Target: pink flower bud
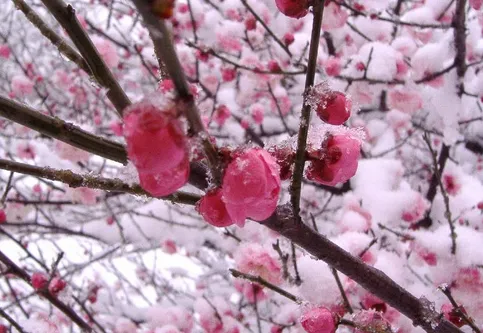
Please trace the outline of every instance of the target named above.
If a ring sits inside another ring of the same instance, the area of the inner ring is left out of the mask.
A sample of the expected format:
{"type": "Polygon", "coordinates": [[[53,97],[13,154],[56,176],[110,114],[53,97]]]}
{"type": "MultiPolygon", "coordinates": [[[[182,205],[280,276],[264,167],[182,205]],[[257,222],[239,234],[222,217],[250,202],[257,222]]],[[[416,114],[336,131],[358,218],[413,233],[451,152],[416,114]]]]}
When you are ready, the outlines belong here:
{"type": "Polygon", "coordinates": [[[256,29],[256,24],[257,22],[255,18],[256,17],[250,16],[249,17],[245,19],[245,26],[246,30],[251,31],[256,29]]]}
{"type": "Polygon", "coordinates": [[[223,181],[223,200],[231,217],[236,224],[243,225],[246,217],[252,218],[258,221],[268,218],[275,210],[278,200],[281,182],[279,174],[279,168],[274,158],[267,152],[261,149],[254,148],[247,150],[235,157],[226,169],[223,181]]]}
{"type": "Polygon", "coordinates": [[[7,219],[7,217],[5,211],[2,209],[0,209],[0,224],[3,223],[5,223],[7,219]]]}
{"type": "Polygon", "coordinates": [[[281,70],[281,68],[279,64],[276,60],[270,60],[268,63],[267,67],[270,72],[280,72],[281,70]]]}
{"type": "Polygon", "coordinates": [[[230,109],[225,105],[219,105],[215,110],[214,117],[214,121],[220,126],[224,125],[224,124],[228,118],[229,119],[231,115],[230,109]]]}
{"type": "Polygon", "coordinates": [[[329,138],[323,159],[312,161],[307,170],[306,176],[310,180],[326,185],[333,186],[339,183],[345,182],[355,175],[358,165],[358,159],[360,155],[360,150],[361,144],[359,140],[350,136],[342,135],[337,135],[329,138]]]}
{"type": "Polygon", "coordinates": [[[168,172],[168,170],[178,167],[182,162],[188,158],[187,140],[184,135],[181,122],[174,116],[173,105],[167,105],[166,109],[162,110],[148,101],[143,101],[132,105],[124,111],[124,135],[126,139],[128,155],[140,173],[153,173],[168,172]]]}
{"type": "Polygon", "coordinates": [[[10,49],[8,45],[4,44],[5,45],[0,45],[0,57],[7,59],[10,57],[10,53],[11,53],[10,49]]]}
{"type": "Polygon", "coordinates": [[[13,77],[12,76],[11,84],[12,92],[17,96],[26,96],[32,94],[33,90],[34,84],[30,79],[25,76],[21,75],[17,75],[13,77]]]}
{"type": "Polygon", "coordinates": [[[236,77],[236,70],[232,68],[223,68],[221,72],[223,81],[225,82],[229,82],[233,81],[236,77]]]}
{"type": "Polygon", "coordinates": [[[325,71],[328,76],[336,76],[340,74],[342,67],[342,66],[341,62],[339,58],[331,57],[325,61],[324,66],[325,71]]]}
{"type": "Polygon", "coordinates": [[[301,324],[307,333],[331,333],[335,332],[335,320],[333,315],[331,311],[324,307],[317,307],[319,308],[314,308],[304,313],[300,319],[301,324]]]}
{"type": "Polygon", "coordinates": [[[0,325],[0,333],[7,333],[8,331],[7,327],[5,325],[1,324],[0,325]]]}
{"type": "Polygon", "coordinates": [[[469,3],[472,8],[476,10],[480,10],[480,8],[481,8],[483,4],[483,0],[469,0],[469,3]]]}
{"type": "Polygon", "coordinates": [[[351,100],[346,97],[343,93],[337,91],[325,92],[319,93],[316,88],[314,92],[315,93],[314,97],[320,98],[317,104],[317,108],[316,110],[317,114],[321,120],[329,124],[336,125],[340,125],[349,119],[351,112],[352,104],[351,100]]]}
{"type": "Polygon", "coordinates": [[[291,45],[294,41],[295,39],[292,33],[286,33],[283,37],[283,41],[286,46],[287,46],[291,45]]]}
{"type": "Polygon", "coordinates": [[[48,277],[43,273],[37,272],[31,275],[31,284],[33,288],[37,290],[46,288],[48,283],[48,277]]]}
{"type": "Polygon", "coordinates": [[[197,204],[197,210],[207,222],[217,227],[225,227],[233,224],[230,215],[229,215],[224,202],[222,200],[222,192],[220,189],[216,189],[207,193],[197,204]]]}
{"type": "Polygon", "coordinates": [[[277,8],[285,15],[289,17],[296,18],[301,18],[308,14],[309,0],[275,0],[277,8]]]}
{"type": "Polygon", "coordinates": [[[65,281],[58,277],[54,277],[51,281],[48,288],[50,293],[54,295],[56,295],[63,290],[64,290],[67,285],[67,284],[65,281]]]}

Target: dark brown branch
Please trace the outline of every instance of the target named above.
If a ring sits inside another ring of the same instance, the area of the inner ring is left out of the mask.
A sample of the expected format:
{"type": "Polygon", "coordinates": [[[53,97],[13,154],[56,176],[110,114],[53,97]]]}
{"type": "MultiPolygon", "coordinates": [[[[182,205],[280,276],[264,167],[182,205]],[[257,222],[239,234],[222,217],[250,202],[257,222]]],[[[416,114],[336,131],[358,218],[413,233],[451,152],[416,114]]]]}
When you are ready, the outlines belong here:
{"type": "Polygon", "coordinates": [[[124,146],[119,143],[91,134],[70,123],[65,122],[57,118],[48,116],[25,105],[1,96],[0,97],[0,116],[39,132],[45,135],[91,153],[123,164],[127,164],[127,155],[124,146]]]}
{"type": "MultiPolygon", "coordinates": [[[[37,292],[68,317],[81,328],[84,332],[92,332],[92,328],[70,307],[58,299],[49,292],[48,289],[43,290],[37,290],[37,292]]],[[[0,250],[0,262],[7,266],[8,271],[23,280],[30,285],[30,275],[25,271],[18,266],[12,261],[0,250]]]]}
{"type": "MultiPolygon", "coordinates": [[[[304,167],[305,167],[305,156],[311,112],[311,106],[307,103],[305,103],[301,112],[299,129],[297,143],[297,149],[295,159],[294,169],[290,187],[291,201],[295,216],[299,216],[300,210],[300,201],[304,167]]],[[[309,52],[309,57],[306,77],[304,94],[307,94],[314,84],[317,67],[318,52],[325,1],[326,0],[319,0],[315,4],[313,10],[314,14],[309,52]]]]}
{"type": "Polygon", "coordinates": [[[101,86],[106,88],[108,97],[115,107],[118,113],[122,116],[123,111],[131,102],[114,77],[113,73],[107,66],[85,31],[82,27],[75,14],[75,10],[70,4],[66,4],[63,0],[41,0],[55,18],[65,30],[88,65],[92,74],[101,86]]]}
{"type": "MultiPolygon", "coordinates": [[[[0,169],[11,171],[60,182],[64,183],[74,188],[79,187],[87,187],[107,191],[127,193],[135,195],[143,195],[153,197],[137,184],[131,185],[125,183],[119,179],[111,179],[87,175],[80,175],[68,170],[59,170],[46,167],[39,167],[7,160],[0,159],[0,169]]],[[[173,194],[159,199],[161,199],[184,204],[193,205],[201,198],[197,195],[183,192],[177,192],[173,194]]]]}
{"type": "Polygon", "coordinates": [[[353,256],[323,236],[319,234],[303,223],[300,223],[290,207],[286,205],[278,207],[277,211],[268,219],[260,223],[284,236],[303,248],[310,254],[323,261],[355,281],[367,290],[405,315],[413,321],[413,325],[420,326],[429,333],[462,333],[459,329],[431,309],[428,301],[423,298],[418,299],[396,283],[380,270],[366,264],[359,258],[353,256]]]}

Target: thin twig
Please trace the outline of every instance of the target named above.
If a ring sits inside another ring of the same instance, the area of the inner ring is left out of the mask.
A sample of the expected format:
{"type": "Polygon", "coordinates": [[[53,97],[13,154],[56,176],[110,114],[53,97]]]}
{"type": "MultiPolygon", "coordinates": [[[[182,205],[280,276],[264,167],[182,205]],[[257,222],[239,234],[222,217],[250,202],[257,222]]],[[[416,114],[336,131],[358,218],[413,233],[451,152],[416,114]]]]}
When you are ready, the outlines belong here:
{"type": "MultiPolygon", "coordinates": [[[[140,186],[136,184],[132,185],[125,183],[119,179],[111,179],[89,175],[90,174],[83,175],[77,174],[69,170],[61,170],[48,167],[39,167],[3,159],[0,159],[0,169],[2,169],[47,179],[64,183],[74,188],[79,187],[86,187],[108,191],[119,192],[153,197],[140,186]]],[[[184,192],[177,192],[171,195],[158,198],[176,203],[180,203],[194,206],[201,196],[184,192]]]]}
{"type": "Polygon", "coordinates": [[[234,269],[230,269],[231,274],[236,278],[242,278],[252,282],[257,283],[281,295],[298,304],[302,304],[303,302],[301,299],[285,290],[280,288],[281,287],[276,286],[260,277],[249,274],[244,273],[234,269]]]}

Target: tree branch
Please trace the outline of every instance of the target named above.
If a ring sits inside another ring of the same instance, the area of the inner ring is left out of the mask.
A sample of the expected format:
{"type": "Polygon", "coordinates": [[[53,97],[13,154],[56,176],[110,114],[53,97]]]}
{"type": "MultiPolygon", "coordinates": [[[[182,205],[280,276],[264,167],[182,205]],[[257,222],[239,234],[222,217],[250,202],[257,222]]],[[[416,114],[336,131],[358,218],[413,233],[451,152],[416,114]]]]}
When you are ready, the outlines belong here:
{"type": "Polygon", "coordinates": [[[121,117],[123,111],[131,102],[114,77],[110,69],[109,69],[78,20],[75,14],[75,10],[70,4],[66,4],[63,0],[42,0],[43,4],[47,7],[50,12],[65,30],[87,63],[92,74],[99,83],[99,84],[107,89],[107,95],[121,117]]]}
{"type": "MultiPolygon", "coordinates": [[[[310,123],[311,107],[309,104],[305,103],[301,111],[300,124],[298,135],[297,146],[294,169],[290,187],[291,201],[295,216],[299,216],[300,210],[301,186],[303,178],[303,174],[305,163],[305,156],[308,133],[310,123]]],[[[321,29],[325,0],[318,0],[313,7],[314,14],[311,39],[310,43],[309,56],[305,85],[305,89],[304,94],[307,94],[314,84],[317,64],[318,52],[321,29]]]]}

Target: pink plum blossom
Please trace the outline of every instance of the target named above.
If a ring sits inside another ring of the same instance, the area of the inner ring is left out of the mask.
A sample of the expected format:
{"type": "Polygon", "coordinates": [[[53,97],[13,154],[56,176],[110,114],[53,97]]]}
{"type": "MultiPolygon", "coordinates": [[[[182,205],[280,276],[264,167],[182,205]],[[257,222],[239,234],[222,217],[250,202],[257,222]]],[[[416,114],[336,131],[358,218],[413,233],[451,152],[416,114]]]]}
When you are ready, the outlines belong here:
{"type": "Polygon", "coordinates": [[[260,221],[269,217],[274,211],[276,207],[280,190],[280,183],[279,168],[274,159],[269,153],[261,149],[252,148],[236,154],[232,162],[227,166],[223,180],[223,198],[228,212],[233,221],[239,225],[243,225],[247,217],[260,221]]]}
{"type": "Polygon", "coordinates": [[[214,120],[219,126],[223,126],[226,121],[227,120],[231,117],[231,113],[229,108],[225,105],[221,105],[216,108],[213,116],[214,120]]]}
{"type": "Polygon", "coordinates": [[[406,113],[411,115],[418,111],[422,109],[423,101],[420,95],[417,91],[406,88],[396,88],[391,90],[388,95],[388,105],[392,108],[406,113]]]}
{"type": "Polygon", "coordinates": [[[93,38],[93,42],[99,53],[105,62],[110,68],[114,68],[118,66],[120,60],[116,48],[112,42],[106,39],[98,37],[99,38],[93,38]]]}
{"type": "Polygon", "coordinates": [[[335,135],[328,139],[325,155],[322,160],[314,160],[310,163],[306,173],[307,178],[318,183],[331,186],[347,181],[356,173],[358,165],[358,159],[360,155],[360,150],[361,144],[359,140],[347,135],[335,135]]]}
{"type": "Polygon", "coordinates": [[[342,64],[340,59],[335,57],[329,57],[324,63],[324,67],[325,71],[328,76],[338,76],[340,73],[342,69],[342,64]]]}
{"type": "Polygon", "coordinates": [[[8,59],[10,56],[11,51],[10,50],[9,46],[5,44],[0,44],[0,56],[1,58],[8,59]]]}
{"type": "Polygon", "coordinates": [[[97,199],[100,195],[100,191],[86,187],[79,187],[77,188],[70,188],[68,189],[68,193],[70,196],[72,201],[80,203],[86,205],[94,205],[97,203],[97,199]]]}
{"type": "Polygon", "coordinates": [[[332,312],[328,309],[324,307],[317,307],[311,309],[307,311],[302,315],[300,319],[300,323],[307,333],[334,333],[336,328],[335,318],[332,312]]]}
{"type": "Polygon", "coordinates": [[[329,2],[331,3],[326,4],[326,8],[324,10],[324,18],[322,24],[322,28],[328,31],[339,28],[343,27],[346,22],[349,15],[345,10],[340,7],[340,5],[333,2],[329,2]]]}
{"type": "Polygon", "coordinates": [[[189,175],[189,154],[187,143],[180,120],[176,118],[173,104],[169,101],[163,101],[166,105],[158,106],[147,100],[132,105],[124,111],[124,133],[127,143],[128,156],[137,168],[141,185],[148,192],[156,196],[164,196],[172,193],[187,183],[189,175]]]}
{"type": "Polygon", "coordinates": [[[257,276],[259,276],[265,280],[274,284],[279,284],[281,280],[281,266],[277,258],[270,251],[258,244],[254,243],[248,244],[239,248],[235,254],[235,264],[238,270],[257,276]]]}
{"type": "Polygon", "coordinates": [[[33,92],[34,83],[28,78],[26,76],[20,75],[15,75],[11,80],[11,88],[13,93],[17,96],[26,96],[32,94],[33,92]]]}

